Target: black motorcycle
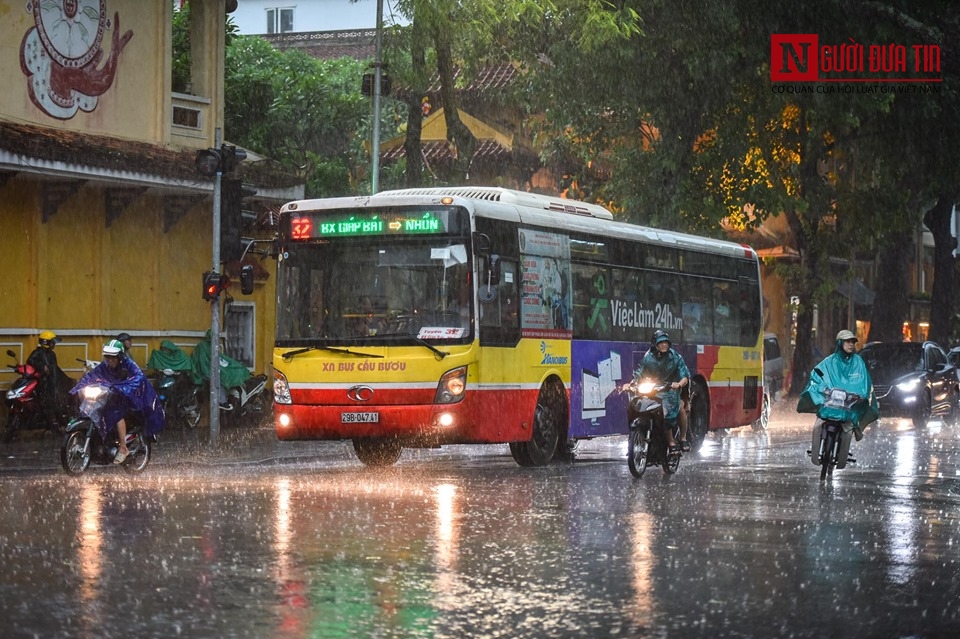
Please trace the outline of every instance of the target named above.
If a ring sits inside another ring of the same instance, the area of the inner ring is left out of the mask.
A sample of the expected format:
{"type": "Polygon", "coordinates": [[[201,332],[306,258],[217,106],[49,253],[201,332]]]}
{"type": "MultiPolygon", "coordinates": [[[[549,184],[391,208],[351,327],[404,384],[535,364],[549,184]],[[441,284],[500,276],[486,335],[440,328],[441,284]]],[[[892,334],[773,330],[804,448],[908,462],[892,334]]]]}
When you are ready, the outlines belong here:
{"type": "Polygon", "coordinates": [[[175,425],[185,431],[191,431],[198,426],[201,416],[201,409],[199,401],[200,387],[193,382],[188,370],[175,370],[167,368],[150,377],[165,412],[167,424],[175,425]]]}
{"type": "MultiPolygon", "coordinates": [[[[853,434],[853,422],[834,419],[822,419],[818,410],[818,420],[812,431],[812,445],[808,453],[813,464],[820,466],[820,480],[832,475],[834,469],[844,469],[846,464],[857,462],[850,455],[850,447],[853,434]]],[[[826,389],[825,400],[821,409],[838,409],[850,414],[857,403],[863,400],[859,395],[839,389],[826,389]]],[[[830,414],[837,414],[835,410],[830,414]]]]}
{"type": "MultiPolygon", "coordinates": [[[[662,402],[658,394],[667,389],[667,385],[646,381],[627,385],[629,401],[628,415],[629,423],[628,448],[628,467],[636,479],[642,477],[647,467],[660,464],[666,474],[674,474],[678,469],[681,456],[679,452],[670,450],[664,432],[664,416],[662,402]]],[[[674,439],[679,442],[679,426],[675,424],[674,439]]]]}
{"type": "MultiPolygon", "coordinates": [[[[78,476],[86,471],[91,463],[99,465],[113,465],[119,442],[115,431],[106,442],[101,437],[97,424],[112,392],[108,385],[92,384],[80,390],[80,407],[78,416],[68,424],[60,453],[61,465],[69,475],[78,476]]],[[[130,474],[138,474],[144,471],[151,458],[153,437],[143,434],[143,421],[136,413],[127,417],[127,427],[126,443],[130,454],[120,465],[124,471],[130,474]]]]}

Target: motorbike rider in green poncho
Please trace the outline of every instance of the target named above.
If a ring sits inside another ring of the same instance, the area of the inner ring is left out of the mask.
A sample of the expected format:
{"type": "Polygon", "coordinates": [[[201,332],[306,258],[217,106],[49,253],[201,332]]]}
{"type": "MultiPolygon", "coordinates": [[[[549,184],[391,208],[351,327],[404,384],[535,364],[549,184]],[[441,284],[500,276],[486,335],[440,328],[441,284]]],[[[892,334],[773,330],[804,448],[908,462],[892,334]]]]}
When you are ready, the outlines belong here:
{"type": "Polygon", "coordinates": [[[836,335],[835,351],[814,367],[807,385],[800,397],[797,407],[798,413],[816,413],[818,417],[815,429],[819,427],[821,420],[833,420],[843,422],[844,433],[852,429],[858,442],[863,438],[863,428],[879,418],[879,408],[868,369],[863,359],[855,350],[857,339],[852,331],[842,330],[836,335]],[[826,393],[827,389],[840,389],[857,395],[860,399],[850,408],[826,405],[826,393]]]}

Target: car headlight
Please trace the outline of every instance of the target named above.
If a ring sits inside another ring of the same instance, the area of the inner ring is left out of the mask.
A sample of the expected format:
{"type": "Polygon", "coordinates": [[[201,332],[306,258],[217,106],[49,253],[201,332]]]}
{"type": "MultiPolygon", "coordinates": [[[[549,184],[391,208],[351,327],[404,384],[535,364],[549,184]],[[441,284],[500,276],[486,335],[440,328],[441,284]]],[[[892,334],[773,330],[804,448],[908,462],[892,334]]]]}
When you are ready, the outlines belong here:
{"type": "Polygon", "coordinates": [[[915,390],[921,382],[917,377],[913,379],[897,384],[898,391],[907,392],[911,392],[915,390]]]}
{"type": "Polygon", "coordinates": [[[467,367],[463,366],[451,370],[445,373],[440,379],[434,401],[437,404],[449,404],[461,401],[464,395],[466,384],[467,367]]]}
{"type": "Polygon", "coordinates": [[[274,377],[273,389],[274,395],[274,402],[278,404],[284,404],[288,405],[292,404],[292,398],[290,392],[289,385],[284,375],[278,371],[274,370],[274,377]]]}

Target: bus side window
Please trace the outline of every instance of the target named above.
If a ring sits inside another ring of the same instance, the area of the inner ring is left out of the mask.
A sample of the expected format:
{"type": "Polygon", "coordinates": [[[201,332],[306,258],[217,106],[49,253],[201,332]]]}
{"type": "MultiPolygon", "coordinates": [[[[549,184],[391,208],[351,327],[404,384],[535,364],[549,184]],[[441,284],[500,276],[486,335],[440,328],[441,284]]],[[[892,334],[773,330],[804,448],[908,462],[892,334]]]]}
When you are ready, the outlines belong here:
{"type": "Polygon", "coordinates": [[[519,302],[517,274],[518,268],[517,262],[510,260],[502,260],[501,267],[500,279],[496,286],[497,294],[495,298],[489,302],[480,302],[480,334],[481,344],[488,345],[515,345],[520,338],[519,315],[519,302]]]}

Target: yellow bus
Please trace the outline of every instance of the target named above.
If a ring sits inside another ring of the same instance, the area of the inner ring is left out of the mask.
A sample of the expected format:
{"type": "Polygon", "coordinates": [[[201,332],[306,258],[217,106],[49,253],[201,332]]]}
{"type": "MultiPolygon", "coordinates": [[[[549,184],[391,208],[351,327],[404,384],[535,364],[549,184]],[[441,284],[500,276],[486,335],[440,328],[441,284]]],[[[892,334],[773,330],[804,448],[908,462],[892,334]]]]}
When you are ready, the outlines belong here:
{"type": "Polygon", "coordinates": [[[708,430],[753,424],[763,410],[760,265],[755,251],[745,245],[617,222],[606,208],[593,204],[492,187],[448,187],[383,192],[373,196],[295,201],[282,207],[278,250],[277,325],[273,359],[275,432],[280,440],[351,440],[359,460],[372,467],[396,463],[404,447],[434,447],[456,443],[507,443],[516,462],[535,467],[572,456],[577,440],[628,434],[626,393],[622,393],[656,329],[666,329],[692,373],[689,440],[697,448],[708,430]]]}

